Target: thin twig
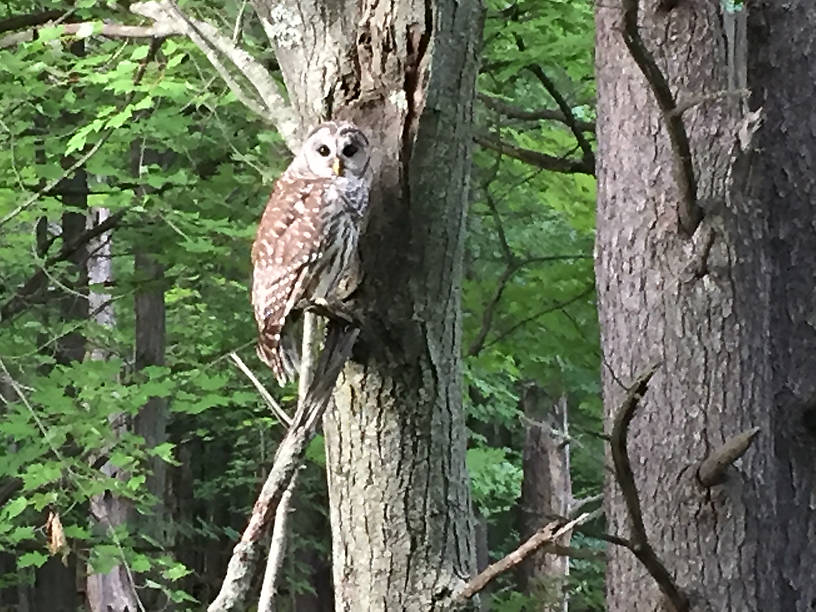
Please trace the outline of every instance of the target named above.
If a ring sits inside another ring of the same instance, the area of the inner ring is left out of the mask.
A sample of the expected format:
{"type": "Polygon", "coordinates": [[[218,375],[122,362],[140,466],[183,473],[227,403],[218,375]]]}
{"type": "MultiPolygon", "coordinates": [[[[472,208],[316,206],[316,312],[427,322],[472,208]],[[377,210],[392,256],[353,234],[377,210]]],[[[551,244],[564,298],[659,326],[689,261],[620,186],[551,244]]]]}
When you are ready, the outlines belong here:
{"type": "Polygon", "coordinates": [[[493,339],[485,343],[482,348],[486,348],[495,344],[505,339],[522,327],[547,314],[563,309],[580,300],[590,295],[594,292],[594,284],[573,297],[550,306],[526,317],[503,332],[494,337],[493,339]]]}
{"type": "Polygon", "coordinates": [[[238,355],[234,351],[229,353],[229,357],[235,364],[247,377],[255,387],[258,392],[279,420],[283,422],[287,427],[291,426],[292,420],[284,410],[280,406],[264,386],[238,355]]]}

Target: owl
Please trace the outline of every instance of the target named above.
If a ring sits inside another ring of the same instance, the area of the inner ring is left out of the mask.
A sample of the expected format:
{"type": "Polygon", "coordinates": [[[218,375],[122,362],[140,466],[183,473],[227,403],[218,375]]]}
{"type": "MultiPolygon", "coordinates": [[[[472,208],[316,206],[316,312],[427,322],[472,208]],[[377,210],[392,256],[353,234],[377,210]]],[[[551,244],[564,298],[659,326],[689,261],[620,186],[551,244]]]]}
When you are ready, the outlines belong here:
{"type": "Polygon", "coordinates": [[[252,248],[253,277],[252,284],[252,302],[259,335],[257,349],[260,359],[270,367],[281,386],[292,379],[297,367],[296,342],[286,334],[303,303],[325,303],[337,298],[339,285],[355,262],[359,236],[369,199],[369,183],[367,175],[370,159],[370,144],[364,133],[350,122],[328,122],[315,127],[292,162],[278,180],[263,213],[252,248]]]}

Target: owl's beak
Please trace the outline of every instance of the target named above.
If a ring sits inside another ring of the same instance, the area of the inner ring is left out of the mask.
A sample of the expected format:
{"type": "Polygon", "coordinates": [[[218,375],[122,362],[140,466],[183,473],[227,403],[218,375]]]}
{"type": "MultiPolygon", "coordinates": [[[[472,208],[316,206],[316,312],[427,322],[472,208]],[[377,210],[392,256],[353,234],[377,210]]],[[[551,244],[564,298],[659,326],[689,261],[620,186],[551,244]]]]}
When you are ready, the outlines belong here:
{"type": "Polygon", "coordinates": [[[335,175],[339,176],[341,175],[343,171],[343,166],[342,161],[338,156],[334,161],[332,165],[332,169],[335,174],[335,175]]]}

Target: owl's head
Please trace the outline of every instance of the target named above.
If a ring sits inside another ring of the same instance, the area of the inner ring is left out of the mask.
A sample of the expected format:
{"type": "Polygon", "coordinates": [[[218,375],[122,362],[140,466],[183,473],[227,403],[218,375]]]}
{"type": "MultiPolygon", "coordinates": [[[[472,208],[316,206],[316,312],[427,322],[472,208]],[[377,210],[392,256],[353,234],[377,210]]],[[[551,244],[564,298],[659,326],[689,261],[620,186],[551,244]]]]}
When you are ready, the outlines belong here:
{"type": "Polygon", "coordinates": [[[346,122],[326,122],[316,127],[308,136],[303,146],[290,167],[294,171],[303,176],[329,178],[339,176],[363,178],[368,167],[370,159],[369,152],[369,141],[363,132],[353,124],[346,122]]]}

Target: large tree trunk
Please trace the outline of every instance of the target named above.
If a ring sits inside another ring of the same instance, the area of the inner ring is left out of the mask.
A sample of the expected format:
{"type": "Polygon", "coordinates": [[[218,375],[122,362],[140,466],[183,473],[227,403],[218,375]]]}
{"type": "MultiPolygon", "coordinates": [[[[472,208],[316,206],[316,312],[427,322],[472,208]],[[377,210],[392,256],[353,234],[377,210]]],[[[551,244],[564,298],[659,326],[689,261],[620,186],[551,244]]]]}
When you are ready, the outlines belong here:
{"type": "MultiPolygon", "coordinates": [[[[747,77],[751,95],[746,107],[762,110],[764,122],[751,141],[738,96],[710,96],[727,88],[729,70],[719,2],[644,3],[640,30],[679,101],[709,96],[683,113],[705,218],[692,240],[678,230],[678,195],[668,134],[654,98],[623,42],[620,7],[599,2],[597,12],[598,138],[598,199],[597,274],[604,360],[604,398],[609,422],[624,397],[622,386],[656,362],[662,362],[631,425],[629,448],[650,541],[695,610],[721,610],[805,612],[816,602],[816,583],[812,578],[816,549],[810,543],[816,532],[813,492],[816,487],[813,404],[816,396],[816,329],[813,312],[816,265],[816,233],[813,226],[816,179],[812,166],[816,151],[809,101],[816,92],[816,52],[812,44],[816,13],[808,1],[749,3],[747,77]],[[695,482],[695,465],[733,434],[757,425],[762,431],[747,455],[731,469],[724,484],[705,489],[695,482]]],[[[608,569],[609,611],[663,610],[657,588],[628,550],[611,548],[608,569]]],[[[621,496],[610,482],[608,508],[611,529],[625,536],[628,525],[621,496]]]]}
{"type": "Polygon", "coordinates": [[[464,459],[465,437],[460,385],[460,280],[471,143],[470,125],[482,7],[476,2],[398,0],[388,5],[369,0],[329,5],[309,0],[292,0],[266,3],[277,54],[293,104],[306,126],[330,116],[353,120],[370,134],[375,145],[371,219],[362,247],[364,277],[357,308],[364,321],[363,332],[336,394],[336,406],[325,418],[333,539],[336,610],[431,610],[474,569],[473,528],[464,459]]]}

